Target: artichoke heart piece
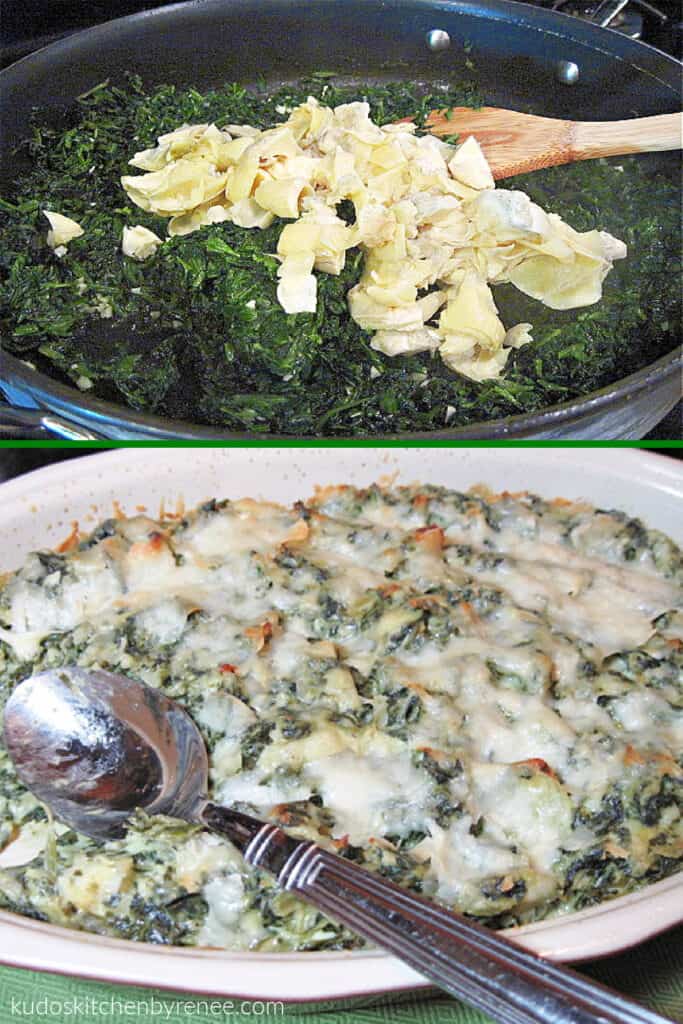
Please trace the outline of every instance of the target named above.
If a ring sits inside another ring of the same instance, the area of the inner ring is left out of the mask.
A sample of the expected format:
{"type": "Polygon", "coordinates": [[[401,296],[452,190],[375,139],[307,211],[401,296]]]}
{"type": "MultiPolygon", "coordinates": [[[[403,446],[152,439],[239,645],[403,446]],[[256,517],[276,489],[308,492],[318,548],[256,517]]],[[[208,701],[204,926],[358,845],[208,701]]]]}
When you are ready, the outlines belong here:
{"type": "Polygon", "coordinates": [[[494,352],[479,351],[473,338],[464,334],[451,336],[441,345],[439,352],[443,360],[449,368],[472,380],[478,382],[498,378],[505,367],[512,348],[501,348],[494,352]]]}
{"type": "Polygon", "coordinates": [[[278,241],[278,255],[286,258],[297,253],[313,253],[315,268],[333,274],[339,274],[344,267],[346,251],[353,243],[353,235],[349,228],[330,211],[326,211],[327,216],[323,216],[320,222],[315,214],[303,218],[296,222],[285,226],[278,241]]]}
{"type": "Polygon", "coordinates": [[[465,210],[472,220],[478,237],[487,237],[496,245],[512,241],[539,242],[547,241],[552,233],[552,227],[547,214],[524,193],[516,190],[500,189],[482,192],[465,204],[465,210]]]}
{"type": "Polygon", "coordinates": [[[452,177],[465,185],[477,190],[494,189],[495,185],[492,173],[484,155],[475,137],[471,135],[462,145],[458,146],[455,153],[448,163],[448,167],[452,177]]]}
{"type": "Polygon", "coordinates": [[[439,329],[445,336],[457,332],[465,332],[477,338],[480,345],[485,348],[495,350],[501,345],[505,336],[505,329],[499,317],[491,291],[485,280],[474,273],[469,272],[465,276],[455,294],[449,298],[445,308],[440,315],[439,329]]]}
{"type": "Polygon", "coordinates": [[[405,331],[420,331],[424,326],[422,310],[417,301],[407,305],[389,305],[385,302],[379,302],[368,294],[362,285],[357,285],[349,291],[348,296],[349,307],[353,318],[363,330],[374,331],[387,329],[405,331]]]}
{"type": "Polygon", "coordinates": [[[219,204],[208,204],[191,211],[171,218],[168,227],[168,235],[172,237],[191,233],[205,225],[223,222],[231,219],[230,211],[225,207],[219,204]]]}
{"type": "Polygon", "coordinates": [[[570,309],[595,303],[601,297],[603,280],[611,268],[613,260],[626,256],[626,245],[604,232],[593,231],[578,233],[555,214],[547,214],[523,193],[517,191],[497,190],[484,193],[466,205],[467,211],[472,216],[478,234],[475,238],[488,254],[488,278],[500,282],[511,282],[523,292],[555,309],[570,309]]]}
{"type": "Polygon", "coordinates": [[[313,252],[300,251],[286,256],[277,272],[280,279],[277,289],[277,299],[287,314],[312,312],[316,312],[317,288],[317,283],[312,271],[314,260],[313,252]]]}
{"type": "Polygon", "coordinates": [[[276,180],[271,178],[261,182],[254,194],[254,198],[261,207],[277,216],[284,218],[295,218],[299,216],[301,200],[304,196],[312,191],[306,178],[294,177],[276,180]]]}
{"type": "Polygon", "coordinates": [[[383,171],[389,170],[407,164],[407,159],[399,142],[389,139],[372,148],[370,159],[372,165],[383,171]]]}
{"type": "Polygon", "coordinates": [[[388,169],[370,177],[366,187],[369,196],[376,200],[388,203],[396,202],[404,197],[409,178],[404,165],[388,169]]]}
{"type": "Polygon", "coordinates": [[[549,219],[554,234],[551,241],[562,247],[558,257],[551,246],[534,246],[520,262],[513,262],[499,279],[509,281],[522,291],[553,309],[570,309],[593,304],[601,299],[603,282],[613,265],[612,260],[626,257],[626,245],[604,232],[592,231],[581,233],[575,231],[554,214],[549,219]]]}
{"type": "Polygon", "coordinates": [[[301,144],[311,141],[322,134],[332,121],[333,113],[331,109],[320,105],[315,98],[309,97],[305,103],[298,106],[292,113],[288,121],[289,126],[295,139],[301,144]]]}
{"type": "Polygon", "coordinates": [[[155,233],[141,225],[130,227],[124,226],[122,234],[122,250],[123,254],[140,261],[144,261],[153,255],[162,241],[155,233]]]}
{"type": "Polygon", "coordinates": [[[321,232],[318,245],[315,252],[315,269],[332,275],[337,276],[344,270],[346,259],[346,250],[349,246],[345,244],[345,239],[339,237],[339,233],[328,229],[321,232]]]}
{"type": "MultiPolygon", "coordinates": [[[[357,170],[355,157],[353,153],[340,148],[336,149],[315,161],[315,165],[311,170],[311,179],[315,186],[327,191],[329,195],[337,201],[347,198],[361,197],[364,190],[363,181],[357,170]]],[[[295,166],[297,161],[291,161],[295,166]]]]}
{"type": "Polygon", "coordinates": [[[249,150],[250,154],[256,155],[264,163],[286,160],[300,155],[301,150],[288,123],[264,132],[255,140],[249,150]]]}
{"type": "Polygon", "coordinates": [[[319,169],[323,162],[323,158],[302,154],[287,159],[275,161],[269,164],[268,169],[269,173],[273,179],[292,178],[302,179],[309,185],[317,185],[317,177],[319,169]]]}
{"type": "Polygon", "coordinates": [[[507,279],[527,295],[539,300],[552,309],[565,310],[595,304],[602,296],[602,283],[610,268],[610,264],[577,253],[571,262],[559,261],[551,256],[535,255],[524,260],[507,272],[507,279]]]}
{"type": "Polygon", "coordinates": [[[172,160],[189,151],[208,128],[208,124],[200,124],[196,125],[185,125],[158,138],[156,146],[136,153],[128,162],[131,166],[148,171],[155,171],[161,169],[172,160]]]}
{"type": "Polygon", "coordinates": [[[380,284],[365,283],[365,291],[368,297],[380,306],[389,307],[410,307],[417,301],[417,289],[407,280],[402,280],[397,276],[392,281],[380,284]]]}
{"type": "Polygon", "coordinates": [[[68,217],[54,211],[42,210],[43,214],[48,220],[50,224],[50,229],[47,234],[46,239],[48,245],[53,249],[64,247],[72,240],[83,235],[84,231],[80,224],[68,217]]]}
{"type": "Polygon", "coordinates": [[[439,349],[439,353],[448,366],[470,378],[479,381],[497,377],[505,366],[512,348],[517,348],[531,340],[529,332],[531,325],[521,324],[507,333],[500,319],[490,290],[485,280],[474,272],[468,272],[440,315],[439,331],[444,339],[439,349]],[[510,334],[508,347],[503,347],[510,334]]]}
{"type": "Polygon", "coordinates": [[[172,216],[187,212],[218,196],[224,191],[227,175],[217,171],[216,166],[202,159],[188,156],[168,164],[163,169],[138,176],[124,176],[121,180],[124,188],[134,203],[149,212],[172,216]]]}
{"type": "Polygon", "coordinates": [[[229,202],[233,203],[252,197],[258,186],[266,177],[259,169],[259,158],[250,145],[244,152],[235,166],[233,172],[227,180],[227,186],[225,190],[226,196],[229,202]]]}
{"type": "Polygon", "coordinates": [[[559,781],[540,771],[527,771],[522,766],[473,762],[471,766],[471,775],[473,792],[489,828],[499,840],[517,843],[533,832],[536,838],[531,862],[536,869],[549,871],[558,849],[568,838],[572,830],[572,804],[567,792],[559,781]]]}
{"type": "Polygon", "coordinates": [[[158,138],[157,146],[137,153],[129,162],[131,166],[148,171],[159,171],[168,164],[190,154],[195,158],[200,158],[219,166],[223,171],[229,163],[233,162],[232,151],[233,140],[229,132],[219,130],[215,124],[184,125],[183,126],[158,138]]]}
{"type": "Polygon", "coordinates": [[[447,300],[447,294],[444,290],[439,289],[424,296],[418,300],[418,304],[421,308],[424,321],[426,323],[431,320],[447,300]]]}
{"type": "Polygon", "coordinates": [[[249,198],[245,198],[238,201],[228,208],[229,218],[235,225],[246,228],[255,228],[264,229],[270,226],[275,219],[272,213],[262,208],[254,199],[249,198]]]}
{"type": "Polygon", "coordinates": [[[414,331],[382,330],[376,331],[370,343],[372,348],[391,357],[406,354],[413,354],[425,351],[434,352],[442,342],[441,336],[434,328],[424,327],[414,331]]]}
{"type": "Polygon", "coordinates": [[[534,326],[529,323],[520,323],[507,330],[504,340],[504,346],[517,349],[533,341],[531,332],[534,326]]]}
{"type": "Polygon", "coordinates": [[[233,139],[222,147],[222,152],[225,158],[231,163],[236,164],[245,152],[253,142],[253,138],[248,135],[233,139]]]}
{"type": "Polygon", "coordinates": [[[388,209],[382,204],[374,202],[368,202],[359,210],[355,227],[357,244],[361,243],[370,248],[376,247],[389,243],[396,232],[397,222],[394,211],[388,209]]]}

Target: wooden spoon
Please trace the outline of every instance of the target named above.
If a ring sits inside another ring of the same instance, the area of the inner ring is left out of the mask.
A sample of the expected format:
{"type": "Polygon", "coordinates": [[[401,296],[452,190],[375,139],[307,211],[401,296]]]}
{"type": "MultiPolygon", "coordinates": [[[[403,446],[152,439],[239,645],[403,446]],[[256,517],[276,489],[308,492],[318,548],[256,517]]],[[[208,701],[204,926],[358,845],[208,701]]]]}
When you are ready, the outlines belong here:
{"type": "Polygon", "coordinates": [[[673,150],[682,148],[682,115],[677,113],[608,122],[576,122],[536,116],[499,108],[485,107],[475,110],[460,106],[450,111],[432,111],[425,124],[433,134],[444,136],[457,135],[460,143],[472,134],[476,137],[488,161],[495,180],[547,167],[586,159],[635,153],[673,150]]]}

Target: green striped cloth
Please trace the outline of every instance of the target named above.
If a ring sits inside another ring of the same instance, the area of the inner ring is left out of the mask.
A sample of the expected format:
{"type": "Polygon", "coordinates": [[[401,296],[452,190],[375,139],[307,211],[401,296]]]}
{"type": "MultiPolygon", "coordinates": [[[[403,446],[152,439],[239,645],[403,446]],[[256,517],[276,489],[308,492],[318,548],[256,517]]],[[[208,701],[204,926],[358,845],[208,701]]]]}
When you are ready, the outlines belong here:
{"type": "MultiPolygon", "coordinates": [[[[115,986],[24,970],[2,967],[0,971],[0,1024],[48,1021],[52,1024],[123,1024],[144,1021],[156,1024],[214,1024],[222,1022],[274,1021],[283,1017],[275,1007],[255,1003],[226,1012],[219,999],[124,986],[115,986]]],[[[683,926],[625,953],[581,967],[582,971],[677,1022],[683,1022],[683,926]]],[[[390,1024],[486,1024],[488,1018],[449,998],[432,998],[313,1012],[286,1011],[286,1024],[390,1024]]]]}

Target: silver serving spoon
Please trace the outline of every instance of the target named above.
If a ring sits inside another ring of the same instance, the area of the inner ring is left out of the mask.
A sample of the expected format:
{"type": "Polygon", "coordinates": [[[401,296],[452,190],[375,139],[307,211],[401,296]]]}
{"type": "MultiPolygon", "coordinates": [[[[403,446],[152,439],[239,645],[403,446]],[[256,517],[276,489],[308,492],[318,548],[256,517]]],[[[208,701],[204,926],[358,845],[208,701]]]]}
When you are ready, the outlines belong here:
{"type": "Polygon", "coordinates": [[[5,742],[23,783],[52,809],[56,817],[74,829],[101,841],[123,835],[128,815],[136,808],[200,823],[232,841],[249,864],[272,873],[281,887],[295,893],[371,942],[389,950],[440,987],[505,1024],[663,1024],[665,1019],[568,969],[553,964],[489,930],[413,894],[312,843],[293,839],[278,827],[207,801],[208,761],[202,737],[187,713],[160,691],[119,675],[70,667],[48,671],[18,684],[4,709],[5,742]]]}

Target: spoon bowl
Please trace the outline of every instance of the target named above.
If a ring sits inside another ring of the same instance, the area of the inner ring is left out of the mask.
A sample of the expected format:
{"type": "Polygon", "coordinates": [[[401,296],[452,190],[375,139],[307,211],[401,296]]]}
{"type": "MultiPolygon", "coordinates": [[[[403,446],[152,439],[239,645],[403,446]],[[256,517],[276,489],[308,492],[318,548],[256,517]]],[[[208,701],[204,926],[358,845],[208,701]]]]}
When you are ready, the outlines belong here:
{"type": "Polygon", "coordinates": [[[208,761],[202,735],[184,710],[160,691],[129,678],[98,670],[89,672],[74,666],[50,670],[28,679],[15,688],[5,707],[4,720],[5,741],[21,781],[53,810],[57,818],[79,832],[100,840],[120,837],[133,810],[140,807],[150,813],[192,819],[206,800],[208,761]]]}

